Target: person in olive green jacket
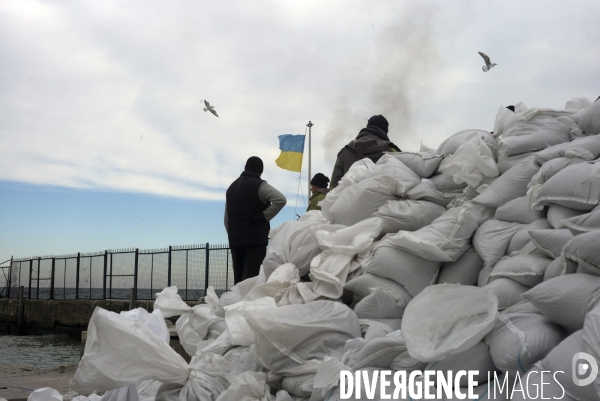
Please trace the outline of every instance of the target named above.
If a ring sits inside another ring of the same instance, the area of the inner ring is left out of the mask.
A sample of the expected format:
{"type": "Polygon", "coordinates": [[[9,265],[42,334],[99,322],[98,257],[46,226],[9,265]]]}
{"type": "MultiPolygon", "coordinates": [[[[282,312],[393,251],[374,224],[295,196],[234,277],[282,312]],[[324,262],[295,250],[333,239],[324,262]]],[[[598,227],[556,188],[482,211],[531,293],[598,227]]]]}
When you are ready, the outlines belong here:
{"type": "Polygon", "coordinates": [[[309,205],[306,211],[315,210],[321,210],[321,207],[317,205],[320,201],[324,199],[326,195],[329,191],[327,188],[329,180],[330,179],[321,173],[315,174],[310,183],[311,184],[310,188],[312,195],[309,199],[309,205]]]}

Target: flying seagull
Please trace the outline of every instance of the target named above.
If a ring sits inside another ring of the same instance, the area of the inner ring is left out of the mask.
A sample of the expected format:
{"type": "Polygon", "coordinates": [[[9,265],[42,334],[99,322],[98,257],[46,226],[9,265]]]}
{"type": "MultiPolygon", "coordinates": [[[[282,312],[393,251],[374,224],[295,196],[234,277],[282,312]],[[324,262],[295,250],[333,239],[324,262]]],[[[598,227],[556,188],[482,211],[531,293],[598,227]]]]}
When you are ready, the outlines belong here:
{"type": "Polygon", "coordinates": [[[206,111],[210,111],[213,114],[218,117],[218,115],[214,108],[214,106],[211,106],[209,102],[206,100],[204,100],[204,102],[206,106],[203,110],[206,112],[206,111]]]}
{"type": "Polygon", "coordinates": [[[496,63],[492,63],[490,60],[490,59],[485,53],[479,52],[478,52],[482,57],[484,60],[486,64],[486,65],[482,67],[482,70],[485,72],[489,71],[493,66],[497,65],[496,63]]]}

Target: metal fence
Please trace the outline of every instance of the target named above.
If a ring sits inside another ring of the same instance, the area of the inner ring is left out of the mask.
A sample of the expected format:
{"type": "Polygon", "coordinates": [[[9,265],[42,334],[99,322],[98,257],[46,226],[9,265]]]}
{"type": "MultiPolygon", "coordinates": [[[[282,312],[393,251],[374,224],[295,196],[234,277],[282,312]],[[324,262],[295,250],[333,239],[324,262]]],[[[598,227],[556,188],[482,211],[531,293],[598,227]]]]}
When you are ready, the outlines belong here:
{"type": "Polygon", "coordinates": [[[102,252],[15,259],[11,259],[8,267],[0,268],[0,297],[18,297],[18,288],[24,285],[25,297],[29,299],[129,299],[133,288],[136,292],[136,299],[145,300],[155,299],[156,293],[169,286],[177,286],[179,293],[184,300],[196,300],[205,295],[208,287],[212,286],[218,294],[226,291],[233,286],[233,274],[230,250],[227,245],[212,245],[207,243],[203,245],[176,246],[160,249],[147,250],[133,249],[107,250],[102,252]]]}

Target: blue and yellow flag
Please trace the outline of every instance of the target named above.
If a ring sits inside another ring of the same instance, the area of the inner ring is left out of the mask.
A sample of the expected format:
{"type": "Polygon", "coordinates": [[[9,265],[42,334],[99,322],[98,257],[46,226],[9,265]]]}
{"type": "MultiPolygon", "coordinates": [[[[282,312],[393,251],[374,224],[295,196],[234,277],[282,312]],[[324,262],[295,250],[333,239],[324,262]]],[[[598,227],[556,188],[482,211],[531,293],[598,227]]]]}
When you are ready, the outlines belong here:
{"type": "Polygon", "coordinates": [[[283,169],[297,172],[301,171],[304,146],[305,139],[305,135],[295,135],[287,134],[278,136],[279,140],[279,147],[281,150],[281,155],[276,159],[276,164],[283,169]]]}

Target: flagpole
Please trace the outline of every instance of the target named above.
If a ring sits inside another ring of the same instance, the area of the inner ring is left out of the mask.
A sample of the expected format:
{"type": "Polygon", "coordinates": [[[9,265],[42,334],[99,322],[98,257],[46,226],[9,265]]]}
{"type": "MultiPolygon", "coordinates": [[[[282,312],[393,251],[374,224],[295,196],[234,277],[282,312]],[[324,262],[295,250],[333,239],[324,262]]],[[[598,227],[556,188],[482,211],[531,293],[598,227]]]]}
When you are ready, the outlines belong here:
{"type": "Polygon", "coordinates": [[[309,122],[307,125],[309,129],[309,134],[308,155],[308,198],[310,198],[311,194],[310,188],[311,186],[310,182],[312,178],[311,173],[311,129],[314,124],[309,120],[309,122]]]}

